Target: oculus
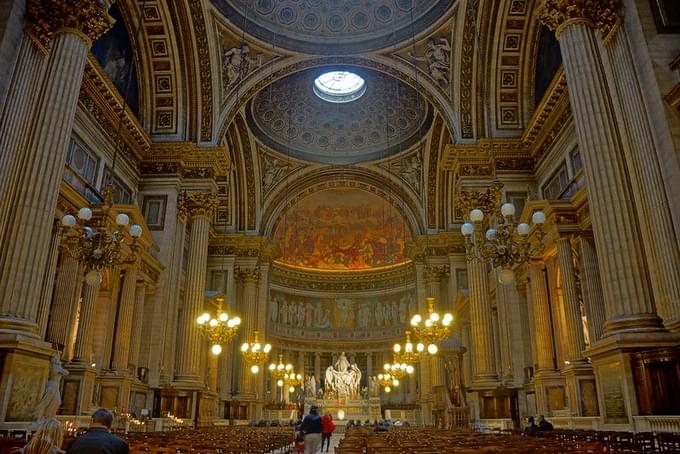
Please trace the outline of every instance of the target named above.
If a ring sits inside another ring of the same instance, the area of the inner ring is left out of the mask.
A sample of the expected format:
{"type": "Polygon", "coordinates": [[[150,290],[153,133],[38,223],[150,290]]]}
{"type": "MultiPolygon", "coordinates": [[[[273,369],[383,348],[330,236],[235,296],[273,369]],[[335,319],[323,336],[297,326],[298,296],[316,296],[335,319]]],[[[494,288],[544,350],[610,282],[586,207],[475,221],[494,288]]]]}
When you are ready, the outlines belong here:
{"type": "Polygon", "coordinates": [[[315,94],[320,98],[326,101],[334,103],[344,103],[351,102],[361,97],[366,91],[366,87],[364,79],[357,74],[347,71],[330,71],[320,75],[315,79],[313,89],[315,94]]]}

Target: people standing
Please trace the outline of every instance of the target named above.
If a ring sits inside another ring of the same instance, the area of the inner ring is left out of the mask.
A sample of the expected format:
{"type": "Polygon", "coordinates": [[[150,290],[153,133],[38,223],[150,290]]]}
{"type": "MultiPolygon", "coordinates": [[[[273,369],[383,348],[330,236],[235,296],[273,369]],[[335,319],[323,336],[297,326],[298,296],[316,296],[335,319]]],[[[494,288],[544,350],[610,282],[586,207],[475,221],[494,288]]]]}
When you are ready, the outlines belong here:
{"type": "Polygon", "coordinates": [[[75,439],[69,448],[66,454],[129,454],[129,448],[127,443],[120,438],[110,433],[113,420],[113,415],[108,409],[98,409],[92,415],[90,426],[88,432],[75,439]]]}
{"type": "Polygon", "coordinates": [[[321,452],[326,444],[326,452],[328,452],[330,445],[330,440],[333,433],[335,429],[335,425],[330,411],[326,411],[323,417],[321,419],[322,429],[321,452]]]}
{"type": "Polygon", "coordinates": [[[30,441],[20,452],[23,454],[61,454],[65,452],[61,450],[64,436],[64,429],[62,423],[54,418],[50,418],[41,421],[37,430],[33,435],[30,441]]]}
{"type": "Polygon", "coordinates": [[[537,423],[536,430],[539,431],[550,431],[554,429],[553,425],[550,422],[546,421],[543,415],[539,415],[537,419],[537,423]]]}
{"type": "Polygon", "coordinates": [[[301,431],[304,436],[304,454],[316,454],[319,450],[321,443],[322,423],[321,418],[318,413],[318,408],[316,405],[312,405],[309,410],[309,414],[304,417],[301,426],[301,431]]]}

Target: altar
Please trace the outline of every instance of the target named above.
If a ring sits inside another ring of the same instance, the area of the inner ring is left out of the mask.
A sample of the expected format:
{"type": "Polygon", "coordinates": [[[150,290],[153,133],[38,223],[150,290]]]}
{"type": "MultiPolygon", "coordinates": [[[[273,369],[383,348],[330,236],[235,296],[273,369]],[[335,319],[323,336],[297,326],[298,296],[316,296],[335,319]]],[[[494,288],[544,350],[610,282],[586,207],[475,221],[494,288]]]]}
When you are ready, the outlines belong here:
{"type": "Polygon", "coordinates": [[[349,420],[365,422],[379,421],[383,419],[381,413],[381,403],[379,397],[364,399],[319,399],[309,398],[305,399],[305,414],[309,413],[309,408],[313,405],[318,406],[320,416],[329,411],[333,417],[334,423],[339,427],[344,427],[349,420]]]}

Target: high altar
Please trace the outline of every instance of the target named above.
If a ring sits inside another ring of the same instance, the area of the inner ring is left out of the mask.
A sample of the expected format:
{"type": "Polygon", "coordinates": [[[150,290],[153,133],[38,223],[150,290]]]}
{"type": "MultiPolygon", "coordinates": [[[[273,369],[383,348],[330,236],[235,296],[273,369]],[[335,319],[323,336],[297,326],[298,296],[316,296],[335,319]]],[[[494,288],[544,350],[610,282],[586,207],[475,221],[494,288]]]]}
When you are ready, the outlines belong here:
{"type": "Polygon", "coordinates": [[[305,414],[313,404],[318,406],[320,414],[330,410],[337,425],[343,426],[348,420],[363,421],[382,420],[380,400],[378,396],[378,386],[372,378],[368,379],[369,386],[361,390],[362,373],[356,364],[351,364],[343,352],[334,364],[328,367],[325,372],[324,388],[317,391],[313,376],[307,379],[305,385],[305,414]]]}

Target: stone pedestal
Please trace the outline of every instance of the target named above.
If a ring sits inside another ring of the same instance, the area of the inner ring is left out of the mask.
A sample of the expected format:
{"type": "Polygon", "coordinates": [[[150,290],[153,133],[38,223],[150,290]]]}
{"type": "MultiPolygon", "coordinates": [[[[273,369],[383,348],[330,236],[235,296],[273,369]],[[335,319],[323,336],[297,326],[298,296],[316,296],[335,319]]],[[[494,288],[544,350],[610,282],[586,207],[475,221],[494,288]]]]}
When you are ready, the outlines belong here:
{"type": "Polygon", "coordinates": [[[69,375],[64,379],[62,397],[62,414],[75,415],[80,415],[89,414],[95,405],[94,401],[94,390],[96,375],[96,371],[89,365],[82,363],[68,365],[69,375]]]}
{"type": "Polygon", "coordinates": [[[115,409],[120,412],[127,412],[129,409],[130,399],[130,395],[133,381],[131,377],[123,372],[123,374],[101,375],[96,379],[99,386],[99,401],[95,403],[99,406],[110,409],[115,409]]]}

